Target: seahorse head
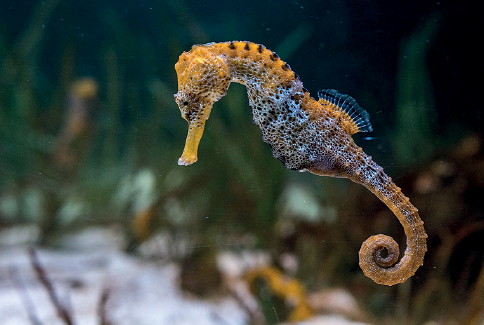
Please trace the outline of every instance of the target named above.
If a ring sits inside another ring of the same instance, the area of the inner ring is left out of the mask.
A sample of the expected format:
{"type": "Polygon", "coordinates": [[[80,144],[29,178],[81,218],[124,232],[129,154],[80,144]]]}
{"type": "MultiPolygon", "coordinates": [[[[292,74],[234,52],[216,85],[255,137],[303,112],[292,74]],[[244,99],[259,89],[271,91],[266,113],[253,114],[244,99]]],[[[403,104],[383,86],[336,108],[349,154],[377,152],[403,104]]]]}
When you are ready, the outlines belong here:
{"type": "Polygon", "coordinates": [[[213,103],[217,101],[226,94],[230,81],[230,73],[224,57],[212,53],[202,46],[194,46],[191,51],[182,53],[175,67],[178,78],[178,93],[174,95],[181,112],[183,118],[190,123],[193,119],[200,118],[208,119],[209,114],[213,103]]]}
{"type": "Polygon", "coordinates": [[[181,112],[182,117],[189,123],[189,128],[184,152],[178,163],[182,165],[187,165],[196,161],[198,144],[202,136],[205,123],[209,116],[213,103],[217,101],[226,94],[230,81],[230,72],[224,56],[215,54],[207,50],[205,46],[195,46],[188,52],[183,52],[175,66],[178,78],[178,92],[174,96],[181,112]]]}

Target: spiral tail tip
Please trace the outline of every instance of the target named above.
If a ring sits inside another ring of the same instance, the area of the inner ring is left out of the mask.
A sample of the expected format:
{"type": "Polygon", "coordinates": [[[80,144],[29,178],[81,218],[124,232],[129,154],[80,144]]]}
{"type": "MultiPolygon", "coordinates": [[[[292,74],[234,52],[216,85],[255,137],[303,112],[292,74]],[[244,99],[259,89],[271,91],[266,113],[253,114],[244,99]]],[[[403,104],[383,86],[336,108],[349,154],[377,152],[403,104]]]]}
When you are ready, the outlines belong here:
{"type": "Polygon", "coordinates": [[[391,286],[400,283],[405,282],[408,278],[414,274],[416,269],[411,268],[407,270],[402,261],[395,265],[399,256],[399,246],[393,238],[385,235],[381,234],[369,237],[362,245],[359,252],[359,264],[364,274],[377,283],[391,286]],[[386,249],[386,256],[382,256],[382,254],[386,249]]]}

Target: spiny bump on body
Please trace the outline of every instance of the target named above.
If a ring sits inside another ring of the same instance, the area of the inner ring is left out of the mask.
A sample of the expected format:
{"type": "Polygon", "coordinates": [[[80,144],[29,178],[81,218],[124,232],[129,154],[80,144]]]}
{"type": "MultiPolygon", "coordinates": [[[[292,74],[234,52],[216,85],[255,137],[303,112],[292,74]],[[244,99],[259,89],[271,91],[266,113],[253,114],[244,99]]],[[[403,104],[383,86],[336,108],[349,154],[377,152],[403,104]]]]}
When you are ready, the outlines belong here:
{"type": "Polygon", "coordinates": [[[272,52],[271,56],[270,54],[270,59],[273,61],[277,61],[279,58],[279,56],[274,52],[272,52]]]}

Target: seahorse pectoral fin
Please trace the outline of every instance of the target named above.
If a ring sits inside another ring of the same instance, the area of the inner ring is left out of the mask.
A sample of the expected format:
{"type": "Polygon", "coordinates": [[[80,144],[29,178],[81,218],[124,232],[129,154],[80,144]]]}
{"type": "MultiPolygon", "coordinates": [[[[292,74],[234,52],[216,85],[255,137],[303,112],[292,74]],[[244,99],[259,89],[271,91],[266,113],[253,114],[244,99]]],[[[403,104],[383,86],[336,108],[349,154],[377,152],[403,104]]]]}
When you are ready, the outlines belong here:
{"type": "Polygon", "coordinates": [[[203,134],[205,124],[205,120],[201,121],[197,121],[189,123],[189,127],[185,145],[184,150],[182,155],[178,161],[178,165],[182,165],[186,166],[195,163],[197,160],[197,153],[199,144],[203,134]]]}

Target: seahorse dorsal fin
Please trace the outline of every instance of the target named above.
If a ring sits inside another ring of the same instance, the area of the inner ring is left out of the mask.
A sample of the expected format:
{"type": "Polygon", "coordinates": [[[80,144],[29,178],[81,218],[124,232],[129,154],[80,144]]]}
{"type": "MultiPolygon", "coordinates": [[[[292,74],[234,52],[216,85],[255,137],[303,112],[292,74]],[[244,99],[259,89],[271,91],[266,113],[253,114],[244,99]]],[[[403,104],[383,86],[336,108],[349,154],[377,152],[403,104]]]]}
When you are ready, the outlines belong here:
{"type": "Polygon", "coordinates": [[[318,91],[319,100],[317,101],[323,105],[330,106],[334,110],[339,111],[344,113],[343,116],[350,124],[350,135],[359,132],[370,132],[373,130],[369,118],[369,114],[361,107],[358,104],[354,98],[348,95],[342,94],[333,89],[326,89],[318,91]]]}

